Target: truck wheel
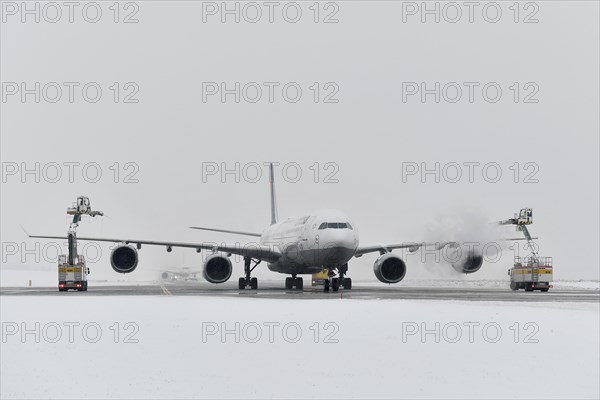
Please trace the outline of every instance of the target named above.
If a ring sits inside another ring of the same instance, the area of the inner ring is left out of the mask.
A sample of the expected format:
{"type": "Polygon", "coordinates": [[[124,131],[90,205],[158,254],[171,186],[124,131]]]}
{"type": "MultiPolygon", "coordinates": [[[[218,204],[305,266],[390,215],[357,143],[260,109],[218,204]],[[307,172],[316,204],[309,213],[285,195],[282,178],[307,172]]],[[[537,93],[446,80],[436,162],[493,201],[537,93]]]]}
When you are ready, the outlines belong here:
{"type": "Polygon", "coordinates": [[[525,291],[530,292],[534,291],[533,290],[533,288],[531,284],[527,284],[525,288],[525,291]]]}
{"type": "Polygon", "coordinates": [[[514,291],[518,290],[518,288],[515,282],[511,282],[510,285],[510,289],[514,291]]]}
{"type": "Polygon", "coordinates": [[[543,292],[547,292],[550,290],[548,288],[544,288],[540,290],[543,292]]]}

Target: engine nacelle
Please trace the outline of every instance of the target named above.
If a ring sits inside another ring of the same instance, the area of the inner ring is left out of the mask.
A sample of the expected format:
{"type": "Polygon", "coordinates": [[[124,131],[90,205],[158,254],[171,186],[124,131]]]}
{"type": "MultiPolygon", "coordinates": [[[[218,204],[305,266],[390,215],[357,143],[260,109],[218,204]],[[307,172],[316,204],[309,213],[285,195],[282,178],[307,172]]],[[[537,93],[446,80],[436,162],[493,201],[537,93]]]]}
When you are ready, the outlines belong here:
{"type": "Polygon", "coordinates": [[[406,264],[400,257],[392,253],[387,253],[382,255],[375,261],[374,268],[374,272],[379,281],[386,283],[398,283],[406,276],[406,264]]]}
{"type": "Polygon", "coordinates": [[[129,273],[133,272],[136,268],[138,264],[138,255],[137,251],[134,247],[127,245],[120,245],[112,250],[110,258],[111,264],[113,270],[119,273],[129,273]]]}
{"type": "Polygon", "coordinates": [[[224,283],[231,277],[233,268],[231,262],[229,258],[221,254],[216,253],[207,257],[203,269],[203,276],[208,282],[213,283],[224,283]]]}
{"type": "Polygon", "coordinates": [[[479,251],[472,249],[467,249],[456,247],[448,255],[450,260],[452,260],[451,265],[457,272],[462,273],[468,274],[476,272],[480,269],[483,263],[483,255],[479,251]]]}

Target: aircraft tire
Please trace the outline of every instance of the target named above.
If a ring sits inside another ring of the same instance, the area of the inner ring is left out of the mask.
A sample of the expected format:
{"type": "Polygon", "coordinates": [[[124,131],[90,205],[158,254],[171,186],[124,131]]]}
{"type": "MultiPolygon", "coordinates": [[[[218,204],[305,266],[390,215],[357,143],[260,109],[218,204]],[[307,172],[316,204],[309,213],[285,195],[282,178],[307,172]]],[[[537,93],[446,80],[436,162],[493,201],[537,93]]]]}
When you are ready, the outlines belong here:
{"type": "Polygon", "coordinates": [[[351,278],[344,278],[343,283],[344,290],[345,289],[350,290],[352,287],[352,282],[351,278]]]}
{"type": "Polygon", "coordinates": [[[339,289],[339,279],[337,278],[333,278],[331,284],[333,292],[337,292],[339,289]]]}

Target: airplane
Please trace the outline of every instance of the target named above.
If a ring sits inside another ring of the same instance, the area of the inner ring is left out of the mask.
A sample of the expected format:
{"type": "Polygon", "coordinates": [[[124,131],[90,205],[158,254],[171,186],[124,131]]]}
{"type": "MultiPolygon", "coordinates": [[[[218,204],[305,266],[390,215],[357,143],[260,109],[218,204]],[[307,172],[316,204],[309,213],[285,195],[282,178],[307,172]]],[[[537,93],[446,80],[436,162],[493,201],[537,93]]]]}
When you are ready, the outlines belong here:
{"type": "MultiPolygon", "coordinates": [[[[111,267],[118,273],[131,273],[138,267],[138,251],[144,245],[165,246],[169,253],[176,247],[211,251],[204,261],[202,276],[210,283],[219,284],[227,282],[231,277],[233,270],[231,254],[242,256],[244,260],[244,276],[239,278],[237,287],[241,290],[248,288],[255,290],[259,287],[257,278],[252,276],[253,270],[262,262],[266,263],[269,270],[287,275],[285,282],[285,289],[303,290],[303,279],[300,275],[312,274],[327,270],[329,279],[325,280],[324,292],[337,292],[339,288],[352,289],[352,280],[347,276],[349,260],[369,253],[380,252],[373,266],[375,275],[379,281],[389,284],[401,282],[406,274],[406,262],[392,251],[396,249],[406,249],[410,252],[416,252],[420,247],[432,245],[439,251],[448,245],[450,265],[456,270],[463,273],[474,273],[482,267],[483,255],[472,247],[465,251],[458,242],[416,243],[412,242],[365,245],[360,245],[357,226],[342,212],[337,210],[320,210],[298,218],[290,218],[282,221],[278,219],[273,166],[271,162],[269,170],[271,224],[260,233],[193,226],[191,229],[244,235],[259,238],[257,242],[251,242],[244,245],[224,243],[220,244],[207,242],[195,243],[114,238],[78,237],[78,240],[117,243],[110,256],[111,267]]],[[[65,239],[60,236],[27,235],[32,238],[65,239]]]]}

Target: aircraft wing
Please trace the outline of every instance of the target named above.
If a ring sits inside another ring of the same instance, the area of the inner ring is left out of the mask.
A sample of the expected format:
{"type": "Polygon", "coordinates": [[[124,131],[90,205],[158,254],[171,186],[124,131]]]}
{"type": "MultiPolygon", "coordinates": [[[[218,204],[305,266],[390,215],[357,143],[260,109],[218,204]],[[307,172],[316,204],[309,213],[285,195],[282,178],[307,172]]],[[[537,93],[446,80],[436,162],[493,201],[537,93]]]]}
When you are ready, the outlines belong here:
{"type": "Polygon", "coordinates": [[[411,242],[392,244],[375,244],[371,245],[359,246],[356,251],[354,257],[360,257],[364,254],[375,252],[379,252],[382,254],[389,252],[395,249],[402,249],[406,248],[412,253],[416,252],[420,248],[424,246],[434,246],[435,250],[439,250],[443,249],[446,245],[454,246],[458,246],[458,243],[451,241],[446,242],[425,242],[417,243],[411,242]]]}
{"type": "MultiPolygon", "coordinates": [[[[445,246],[456,247],[460,245],[460,244],[454,241],[447,241],[445,242],[424,242],[418,243],[410,242],[395,244],[376,244],[363,246],[359,246],[355,253],[355,257],[360,257],[364,254],[374,252],[379,252],[382,254],[393,250],[407,248],[412,254],[422,247],[431,247],[437,251],[442,250],[445,246]]],[[[507,241],[527,240],[526,238],[507,238],[498,240],[507,241]]],[[[531,239],[537,239],[536,237],[531,239]]]]}
{"type": "MultiPolygon", "coordinates": [[[[164,246],[167,248],[176,247],[210,250],[216,252],[221,252],[249,257],[268,262],[275,262],[281,257],[281,253],[276,246],[263,245],[256,243],[248,243],[243,245],[238,243],[229,244],[224,242],[220,244],[212,242],[192,243],[169,241],[156,241],[132,239],[114,238],[104,238],[82,237],[77,236],[77,240],[87,241],[120,243],[142,245],[149,245],[164,246]]],[[[28,235],[31,238],[60,239],[68,239],[64,236],[28,235]]]]}
{"type": "Polygon", "coordinates": [[[213,228],[203,227],[193,226],[188,227],[191,229],[193,229],[216,232],[237,234],[250,236],[261,237],[261,233],[243,231],[231,230],[213,228]]]}

